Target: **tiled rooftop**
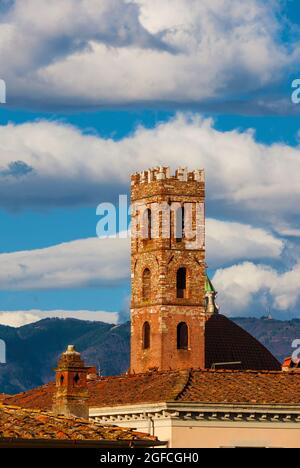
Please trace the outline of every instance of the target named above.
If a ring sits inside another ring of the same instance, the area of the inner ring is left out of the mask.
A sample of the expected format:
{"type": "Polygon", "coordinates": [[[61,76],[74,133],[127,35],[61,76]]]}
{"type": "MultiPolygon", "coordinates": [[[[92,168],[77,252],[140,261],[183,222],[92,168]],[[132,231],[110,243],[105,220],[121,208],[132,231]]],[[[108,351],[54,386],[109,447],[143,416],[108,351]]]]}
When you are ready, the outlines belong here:
{"type": "Polygon", "coordinates": [[[95,440],[99,441],[103,440],[116,441],[156,441],[158,438],[141,433],[132,430],[109,425],[108,427],[98,423],[93,423],[83,419],[58,416],[48,412],[38,410],[26,409],[16,407],[0,405],[0,439],[42,439],[69,440],[73,441],[80,440],[95,440]]]}
{"type": "MultiPolygon", "coordinates": [[[[251,404],[300,404],[300,373],[296,372],[256,371],[192,370],[186,371],[152,372],[147,373],[114,377],[99,378],[88,383],[90,396],[89,401],[89,407],[103,407],[132,404],[153,403],[172,401],[224,404],[236,404],[240,403],[251,404]]],[[[44,386],[6,399],[5,404],[11,404],[29,408],[51,409],[53,395],[55,388],[54,382],[44,386]]]]}
{"type": "Polygon", "coordinates": [[[281,372],[230,371],[214,371],[202,372],[192,371],[188,382],[185,389],[177,398],[180,401],[203,402],[207,403],[236,404],[242,403],[266,405],[291,404],[300,405],[300,374],[296,372],[285,373],[281,372]]]}

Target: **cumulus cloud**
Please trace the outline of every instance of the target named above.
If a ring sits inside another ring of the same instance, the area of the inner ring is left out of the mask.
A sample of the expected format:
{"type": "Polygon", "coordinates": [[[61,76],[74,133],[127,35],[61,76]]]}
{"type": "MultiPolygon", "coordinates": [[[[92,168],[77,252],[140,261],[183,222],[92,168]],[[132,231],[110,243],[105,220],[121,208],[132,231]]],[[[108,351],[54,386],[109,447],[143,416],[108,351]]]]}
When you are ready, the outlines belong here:
{"type": "Polygon", "coordinates": [[[79,310],[75,311],[57,310],[46,311],[38,310],[28,310],[24,311],[0,311],[0,325],[3,325],[18,328],[29,324],[34,323],[46,318],[60,318],[64,319],[69,318],[73,318],[81,320],[94,321],[100,321],[105,323],[114,324],[118,323],[118,315],[116,312],[96,311],[79,310]]]}
{"type": "MultiPolygon", "coordinates": [[[[0,273],[0,290],[7,290],[48,289],[109,286],[115,285],[129,280],[130,272],[129,262],[130,248],[130,238],[119,237],[115,238],[94,238],[82,239],[45,248],[27,251],[0,254],[0,263],[2,267],[0,273]]],[[[207,257],[209,265],[219,266],[225,264],[229,260],[272,258],[280,257],[283,247],[283,242],[264,230],[241,224],[208,219],[207,226],[208,253],[207,257]]],[[[119,315],[126,316],[128,308],[128,300],[127,298],[119,315]]]]}
{"type": "Polygon", "coordinates": [[[42,249],[1,254],[2,268],[0,274],[0,289],[5,290],[14,290],[66,288],[112,286],[127,279],[129,275],[129,241],[125,239],[106,239],[90,238],[57,245],[42,249]]]}
{"type": "Polygon", "coordinates": [[[206,226],[207,233],[206,244],[207,261],[210,268],[214,268],[218,267],[222,264],[231,263],[239,259],[247,258],[248,260],[253,259],[271,258],[276,259],[280,257],[284,248],[284,244],[283,240],[276,237],[262,228],[255,228],[251,226],[235,222],[223,221],[212,219],[206,219],[206,226]]]}
{"type": "Polygon", "coordinates": [[[250,0],[243,2],[236,0],[112,0],[30,0],[15,0],[0,11],[0,59],[4,76],[9,85],[9,98],[11,102],[36,104],[67,105],[103,105],[153,102],[198,103],[214,98],[220,101],[225,96],[234,100],[242,94],[250,93],[265,86],[271,86],[285,76],[291,67],[300,61],[299,46],[297,42],[286,45],[281,42],[281,28],[277,15],[281,3],[274,1],[250,0]]]}
{"type": "MultiPolygon", "coordinates": [[[[241,315],[251,305],[255,303],[262,311],[267,304],[278,311],[284,311],[293,309],[299,303],[300,295],[300,262],[298,261],[291,269],[283,272],[278,272],[274,268],[261,264],[255,264],[251,262],[245,262],[222,269],[217,270],[214,276],[213,281],[216,287],[220,292],[220,302],[225,312],[235,315],[241,315]]],[[[259,311],[255,310],[252,314],[256,315],[259,311]]]]}
{"type": "Polygon", "coordinates": [[[129,191],[129,177],[132,172],[161,164],[174,168],[184,165],[194,168],[205,168],[207,180],[207,197],[212,213],[254,224],[260,219],[274,223],[290,221],[295,215],[299,215],[300,177],[300,150],[284,144],[258,144],[252,131],[237,131],[222,132],[215,129],[213,121],[196,115],[178,114],[174,119],[150,129],[139,127],[133,134],[118,141],[85,134],[76,128],[61,123],[44,121],[14,125],[0,126],[0,206],[13,209],[88,204],[112,200],[117,194],[129,191]]]}

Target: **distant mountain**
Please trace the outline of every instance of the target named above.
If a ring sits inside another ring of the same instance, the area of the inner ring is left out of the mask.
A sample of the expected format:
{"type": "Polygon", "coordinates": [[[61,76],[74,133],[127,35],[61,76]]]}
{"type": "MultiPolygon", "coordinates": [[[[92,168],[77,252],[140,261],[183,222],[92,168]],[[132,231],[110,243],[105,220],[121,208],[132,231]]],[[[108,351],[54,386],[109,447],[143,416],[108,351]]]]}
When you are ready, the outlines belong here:
{"type": "MultiPolygon", "coordinates": [[[[7,347],[7,364],[0,366],[0,393],[18,393],[43,384],[54,378],[54,370],[59,356],[66,348],[67,344],[75,344],[76,348],[81,352],[86,363],[100,367],[103,375],[117,375],[129,368],[130,328],[129,322],[118,326],[97,322],[84,321],[73,319],[46,319],[35,323],[21,327],[17,329],[0,325],[0,338],[6,341],[7,347]]],[[[292,353],[291,345],[294,339],[300,338],[300,320],[283,321],[249,318],[235,318],[235,322],[259,340],[281,361],[292,353]]]]}
{"type": "Polygon", "coordinates": [[[86,363],[100,367],[104,375],[116,375],[127,369],[129,365],[129,354],[130,328],[128,323],[123,325],[116,326],[100,322],[83,321],[74,319],[45,319],[38,322],[18,328],[18,329],[0,325],[0,338],[6,342],[7,352],[7,365],[0,364],[0,393],[17,393],[44,384],[53,378],[59,355],[65,350],[68,344],[74,344],[82,354],[86,363]]]}
{"type": "Polygon", "coordinates": [[[234,321],[243,328],[260,341],[266,348],[270,350],[275,357],[281,362],[283,362],[284,358],[290,356],[294,350],[292,347],[293,340],[300,339],[300,319],[293,319],[289,321],[282,321],[273,319],[263,318],[259,319],[255,318],[235,318],[234,321]]]}

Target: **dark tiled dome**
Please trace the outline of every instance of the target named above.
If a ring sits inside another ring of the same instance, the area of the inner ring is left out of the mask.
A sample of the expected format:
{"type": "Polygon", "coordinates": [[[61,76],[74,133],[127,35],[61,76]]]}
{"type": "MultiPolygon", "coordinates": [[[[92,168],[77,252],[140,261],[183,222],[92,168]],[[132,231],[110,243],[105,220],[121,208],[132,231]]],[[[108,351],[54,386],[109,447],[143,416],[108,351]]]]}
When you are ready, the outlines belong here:
{"type": "Polygon", "coordinates": [[[210,317],[206,322],[205,335],[205,364],[207,369],[212,368],[213,364],[229,362],[241,362],[241,364],[232,366],[228,365],[221,365],[215,367],[218,369],[223,369],[262,370],[267,370],[274,371],[281,370],[281,365],[273,355],[259,342],[247,332],[223,315],[215,314],[210,317]]]}

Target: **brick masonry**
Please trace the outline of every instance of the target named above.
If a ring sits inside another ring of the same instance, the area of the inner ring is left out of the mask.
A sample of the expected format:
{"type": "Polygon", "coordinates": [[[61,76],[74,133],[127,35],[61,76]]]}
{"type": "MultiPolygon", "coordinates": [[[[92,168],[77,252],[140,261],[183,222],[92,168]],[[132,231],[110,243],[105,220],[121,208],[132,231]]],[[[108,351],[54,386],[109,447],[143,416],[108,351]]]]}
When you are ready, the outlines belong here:
{"type": "Polygon", "coordinates": [[[53,401],[53,413],[66,416],[74,416],[88,419],[89,414],[88,405],[88,398],[87,375],[89,368],[86,368],[78,352],[76,352],[73,346],[69,346],[66,352],[61,355],[56,372],[56,390],[53,401]]]}
{"type": "Polygon", "coordinates": [[[204,212],[199,216],[198,206],[204,206],[205,192],[204,171],[189,172],[185,169],[179,169],[172,176],[169,169],[161,167],[133,175],[131,179],[132,225],[131,265],[132,289],[131,316],[131,373],[138,373],[153,369],[164,370],[194,368],[204,368],[205,278],[204,212]],[[196,238],[183,238],[178,240],[176,228],[178,224],[176,210],[171,210],[169,220],[164,220],[158,207],[163,205],[183,207],[190,206],[192,215],[190,221],[196,238]],[[177,336],[177,327],[182,321],[188,326],[188,345],[186,349],[178,349],[177,336]],[[177,273],[180,268],[186,268],[186,287],[183,297],[178,297],[177,288],[177,273]],[[150,326],[150,346],[144,349],[143,328],[146,321],[150,326]],[[151,228],[157,235],[147,239],[149,233],[148,216],[145,216],[145,210],[151,210],[151,228]],[[147,283],[143,285],[143,278],[146,270],[150,270],[150,282],[147,274],[147,283]],[[169,228],[170,236],[165,235],[169,228]]]}

